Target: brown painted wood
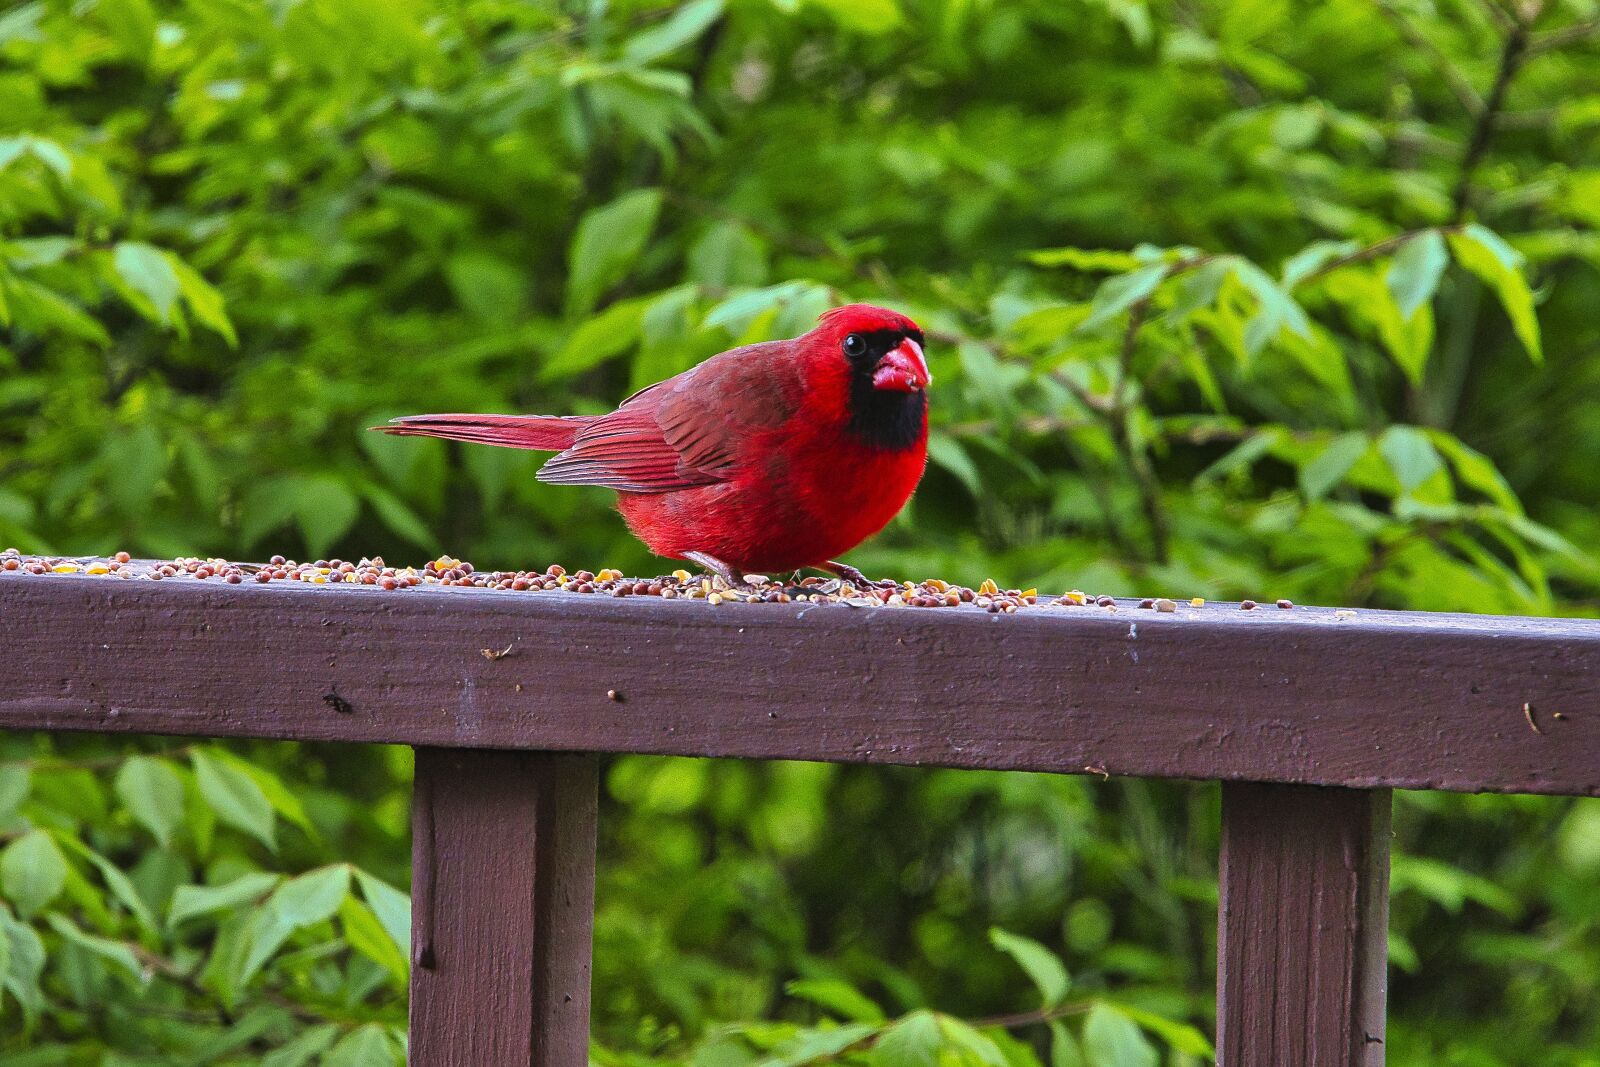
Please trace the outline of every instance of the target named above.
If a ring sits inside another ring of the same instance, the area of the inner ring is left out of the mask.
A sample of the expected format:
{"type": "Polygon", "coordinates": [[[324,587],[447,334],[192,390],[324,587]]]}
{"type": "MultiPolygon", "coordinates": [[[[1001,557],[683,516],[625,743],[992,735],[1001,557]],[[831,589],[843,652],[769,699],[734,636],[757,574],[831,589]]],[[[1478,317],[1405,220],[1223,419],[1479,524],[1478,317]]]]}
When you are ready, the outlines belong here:
{"type": "Polygon", "coordinates": [[[410,1062],[429,1067],[585,1067],[587,1060],[597,792],[595,758],[585,755],[418,748],[413,809],[413,958],[410,1007],[410,1062]]]}
{"type": "Polygon", "coordinates": [[[1230,782],[1224,785],[1218,952],[1218,1067],[1382,1067],[1384,1060],[1387,913],[1391,792],[1230,782]]]}
{"type": "Polygon", "coordinates": [[[1476,791],[1600,794],[1600,622],[1364,611],[1349,618],[1324,609],[1183,605],[1172,615],[1133,608],[1050,607],[999,617],[974,609],[870,609],[802,604],[711,606],[702,602],[433,588],[388,593],[364,587],[229,586],[183,578],[157,582],[3,573],[0,577],[0,727],[392,742],[424,745],[828,760],[1476,791]]]}

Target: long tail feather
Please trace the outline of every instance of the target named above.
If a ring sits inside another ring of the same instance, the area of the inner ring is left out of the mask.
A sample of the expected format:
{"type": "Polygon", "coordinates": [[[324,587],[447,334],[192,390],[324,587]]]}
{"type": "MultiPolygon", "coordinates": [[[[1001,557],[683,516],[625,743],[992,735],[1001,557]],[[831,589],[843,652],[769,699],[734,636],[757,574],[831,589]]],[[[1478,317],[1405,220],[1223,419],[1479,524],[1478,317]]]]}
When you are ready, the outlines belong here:
{"type": "Polygon", "coordinates": [[[592,419],[585,417],[522,415],[432,414],[396,418],[387,425],[370,428],[392,435],[430,437],[541,451],[561,451],[572,446],[579,431],[592,419]]]}

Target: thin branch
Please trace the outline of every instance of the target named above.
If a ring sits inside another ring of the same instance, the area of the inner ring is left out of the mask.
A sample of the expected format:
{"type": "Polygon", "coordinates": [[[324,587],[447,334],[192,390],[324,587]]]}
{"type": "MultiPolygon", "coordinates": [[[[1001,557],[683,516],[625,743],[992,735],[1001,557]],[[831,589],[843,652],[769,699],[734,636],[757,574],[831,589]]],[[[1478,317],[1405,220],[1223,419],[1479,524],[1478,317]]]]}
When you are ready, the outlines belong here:
{"type": "Polygon", "coordinates": [[[993,1028],[1012,1029],[1024,1026],[1049,1022],[1056,1019],[1089,1012],[1095,1007],[1096,1002],[1088,1001],[1060,1005],[1054,1008],[984,1018],[972,1020],[970,1025],[979,1030],[993,1028]]]}
{"type": "Polygon", "coordinates": [[[1495,80],[1478,115],[1461,160],[1458,180],[1452,199],[1452,221],[1459,222],[1465,217],[1471,193],[1471,181],[1479,164],[1489,148],[1510,84],[1526,57],[1531,38],[1530,27],[1542,8],[1542,3],[1534,2],[1510,26],[1503,44],[1495,80]]]}
{"type": "Polygon", "coordinates": [[[1480,6],[1490,17],[1492,21],[1508,31],[1515,27],[1516,21],[1512,13],[1503,6],[1496,0],[1478,0],[1480,6]]]}
{"type": "Polygon", "coordinates": [[[1600,18],[1595,18],[1560,29],[1533,36],[1526,49],[1529,57],[1556,50],[1593,38],[1600,38],[1600,18]]]}
{"type": "Polygon", "coordinates": [[[1468,115],[1474,117],[1482,113],[1484,101],[1471,83],[1440,47],[1424,34],[1410,20],[1406,14],[1390,5],[1386,0],[1375,0],[1376,8],[1395,28],[1402,38],[1431,57],[1468,115]]]}

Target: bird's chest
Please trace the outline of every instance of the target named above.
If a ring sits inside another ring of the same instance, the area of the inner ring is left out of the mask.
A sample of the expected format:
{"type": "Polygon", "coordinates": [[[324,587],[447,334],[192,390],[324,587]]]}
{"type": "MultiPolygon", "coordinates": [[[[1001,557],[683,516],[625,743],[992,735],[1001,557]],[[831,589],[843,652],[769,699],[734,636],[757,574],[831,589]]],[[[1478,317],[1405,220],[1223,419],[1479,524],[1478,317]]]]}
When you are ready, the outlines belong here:
{"type": "Polygon", "coordinates": [[[858,443],[845,436],[791,441],[790,447],[774,451],[760,476],[776,509],[786,512],[784,520],[828,543],[829,554],[840,554],[880,530],[898,513],[919,483],[926,461],[925,440],[892,450],[858,443]]]}

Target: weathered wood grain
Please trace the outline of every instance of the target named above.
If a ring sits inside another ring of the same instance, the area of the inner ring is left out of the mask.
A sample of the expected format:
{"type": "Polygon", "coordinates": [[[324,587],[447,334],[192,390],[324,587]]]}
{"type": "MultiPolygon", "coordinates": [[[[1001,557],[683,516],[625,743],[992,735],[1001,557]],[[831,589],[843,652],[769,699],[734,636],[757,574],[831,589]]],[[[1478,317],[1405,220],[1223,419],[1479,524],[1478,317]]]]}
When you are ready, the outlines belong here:
{"type": "Polygon", "coordinates": [[[1382,1067],[1384,1060],[1387,914],[1391,796],[1389,791],[1235,783],[1224,785],[1218,952],[1218,1067],[1382,1067]]]}
{"type": "Polygon", "coordinates": [[[413,947],[409,1039],[411,1063],[433,1067],[583,1067],[587,1063],[589,988],[595,853],[596,762],[583,755],[418,748],[413,813],[413,947]]]}
{"type": "Polygon", "coordinates": [[[1328,610],[1181,606],[1176,614],[1071,606],[996,617],[974,609],[869,609],[801,604],[755,606],[434,588],[392,594],[363,587],[228,586],[182,578],[156,582],[0,574],[0,727],[295,738],[453,746],[851,761],[1471,791],[1600,794],[1600,622],[1373,612],[1343,618],[1328,610]]]}

